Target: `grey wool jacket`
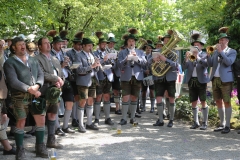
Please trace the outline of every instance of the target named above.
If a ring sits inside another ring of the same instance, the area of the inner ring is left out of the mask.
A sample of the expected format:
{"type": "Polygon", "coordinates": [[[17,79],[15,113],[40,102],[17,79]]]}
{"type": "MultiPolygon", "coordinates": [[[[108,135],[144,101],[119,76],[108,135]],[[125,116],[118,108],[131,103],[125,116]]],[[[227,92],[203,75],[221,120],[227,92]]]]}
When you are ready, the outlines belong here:
{"type": "Polygon", "coordinates": [[[22,92],[26,93],[28,88],[29,87],[39,83],[40,87],[43,85],[44,81],[44,75],[41,69],[37,60],[29,56],[28,59],[28,63],[29,67],[25,65],[14,57],[10,57],[4,64],[4,71],[6,76],[6,80],[10,87],[11,93],[18,92],[22,92]]]}

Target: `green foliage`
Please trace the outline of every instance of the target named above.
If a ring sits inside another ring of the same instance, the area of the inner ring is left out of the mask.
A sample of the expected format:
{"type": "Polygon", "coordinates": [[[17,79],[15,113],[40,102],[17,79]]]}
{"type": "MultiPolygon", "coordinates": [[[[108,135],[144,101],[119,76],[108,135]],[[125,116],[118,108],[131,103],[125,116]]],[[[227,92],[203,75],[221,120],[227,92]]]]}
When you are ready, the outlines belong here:
{"type": "Polygon", "coordinates": [[[186,121],[190,121],[192,120],[193,112],[192,114],[192,109],[191,105],[189,101],[189,97],[186,95],[182,95],[182,96],[178,98],[175,100],[176,106],[175,114],[175,118],[179,119],[188,120],[186,121]]]}
{"type": "Polygon", "coordinates": [[[218,126],[219,124],[218,110],[216,106],[209,106],[209,110],[208,119],[209,123],[208,121],[209,126],[218,126]]]}

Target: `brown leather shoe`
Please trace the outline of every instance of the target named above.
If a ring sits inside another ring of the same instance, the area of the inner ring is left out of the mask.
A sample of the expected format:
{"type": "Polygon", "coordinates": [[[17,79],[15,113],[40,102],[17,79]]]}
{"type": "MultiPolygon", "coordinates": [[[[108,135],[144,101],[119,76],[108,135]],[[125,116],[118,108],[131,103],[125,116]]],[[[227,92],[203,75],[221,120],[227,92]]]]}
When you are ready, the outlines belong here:
{"type": "Polygon", "coordinates": [[[46,143],[47,148],[51,148],[62,149],[63,147],[64,146],[58,143],[56,143],[56,140],[55,135],[49,135],[47,139],[47,145],[46,143]]]}
{"type": "Polygon", "coordinates": [[[35,147],[36,153],[36,157],[48,158],[48,152],[46,148],[46,146],[43,142],[42,144],[36,144],[35,147]]]}

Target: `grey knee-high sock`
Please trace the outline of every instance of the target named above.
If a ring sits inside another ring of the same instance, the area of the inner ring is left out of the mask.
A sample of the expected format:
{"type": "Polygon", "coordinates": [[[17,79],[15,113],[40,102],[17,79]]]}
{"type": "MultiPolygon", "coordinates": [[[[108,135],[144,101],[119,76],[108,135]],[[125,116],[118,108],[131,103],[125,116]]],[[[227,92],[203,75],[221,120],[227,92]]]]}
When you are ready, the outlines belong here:
{"type": "Polygon", "coordinates": [[[122,102],[122,119],[127,120],[127,114],[129,106],[129,103],[127,102],[122,102]]]}
{"type": "Polygon", "coordinates": [[[155,102],[155,98],[151,98],[150,102],[151,100],[151,109],[154,109],[155,102]]]}
{"type": "Polygon", "coordinates": [[[84,113],[84,108],[80,107],[78,107],[77,110],[78,113],[77,116],[78,114],[79,126],[85,126],[83,125],[84,113]]]}
{"type": "Polygon", "coordinates": [[[226,124],[227,127],[230,127],[230,121],[232,113],[232,107],[227,107],[229,108],[225,108],[225,112],[226,124]]]}
{"type": "Polygon", "coordinates": [[[198,107],[194,108],[192,108],[192,109],[194,120],[196,123],[197,124],[199,125],[198,112],[198,107]]]}
{"type": "Polygon", "coordinates": [[[72,119],[77,119],[78,118],[77,113],[78,102],[74,102],[73,105],[72,114],[71,112],[72,119]]]}
{"type": "Polygon", "coordinates": [[[175,108],[175,103],[170,103],[169,109],[170,119],[170,120],[174,120],[175,108]]]}
{"type": "Polygon", "coordinates": [[[142,108],[145,109],[146,109],[146,99],[144,98],[142,98],[141,102],[142,100],[142,108]]]}
{"type": "Polygon", "coordinates": [[[101,108],[100,104],[102,103],[100,102],[95,102],[94,105],[94,109],[95,119],[98,119],[99,120],[101,108]]]}
{"type": "Polygon", "coordinates": [[[47,126],[48,130],[48,137],[50,135],[54,135],[55,133],[55,120],[48,120],[47,126]]]}
{"type": "Polygon", "coordinates": [[[159,102],[161,103],[157,103],[157,108],[159,117],[159,121],[162,122],[163,122],[163,109],[164,107],[163,102],[159,102]]]}
{"type": "Polygon", "coordinates": [[[167,111],[167,115],[171,114],[170,113],[170,105],[169,98],[166,98],[165,100],[167,111]]]}
{"type": "Polygon", "coordinates": [[[218,112],[220,119],[220,125],[223,126],[225,125],[224,120],[224,115],[225,109],[223,106],[222,108],[218,108],[218,112]]]}
{"type": "Polygon", "coordinates": [[[56,115],[55,124],[55,129],[60,128],[60,126],[58,114],[56,115]]]}
{"type": "Polygon", "coordinates": [[[88,106],[86,107],[87,119],[87,124],[90,125],[92,124],[92,118],[93,110],[93,106],[88,106]]]}
{"type": "Polygon", "coordinates": [[[135,118],[135,115],[137,107],[137,102],[135,101],[131,101],[130,105],[131,115],[131,119],[135,118]]]}
{"type": "Polygon", "coordinates": [[[110,106],[111,108],[110,103],[109,101],[104,101],[103,110],[104,108],[105,119],[108,119],[110,114],[110,106]]]}
{"type": "Polygon", "coordinates": [[[203,123],[204,121],[207,126],[208,122],[208,117],[209,107],[207,106],[204,108],[202,108],[203,119],[203,123]]]}
{"type": "Polygon", "coordinates": [[[68,110],[66,109],[64,113],[63,125],[63,129],[66,129],[68,127],[68,123],[72,112],[72,110],[68,110]]]}

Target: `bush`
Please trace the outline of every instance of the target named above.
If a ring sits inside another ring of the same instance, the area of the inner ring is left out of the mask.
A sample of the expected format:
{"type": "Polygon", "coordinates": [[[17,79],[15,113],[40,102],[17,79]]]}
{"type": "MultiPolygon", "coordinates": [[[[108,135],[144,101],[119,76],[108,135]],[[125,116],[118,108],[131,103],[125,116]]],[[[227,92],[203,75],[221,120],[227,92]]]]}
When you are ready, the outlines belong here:
{"type": "Polygon", "coordinates": [[[181,119],[189,121],[192,121],[192,115],[193,117],[192,111],[192,107],[189,101],[189,97],[187,95],[183,95],[181,96],[175,100],[176,105],[175,116],[176,119],[181,119]]]}

